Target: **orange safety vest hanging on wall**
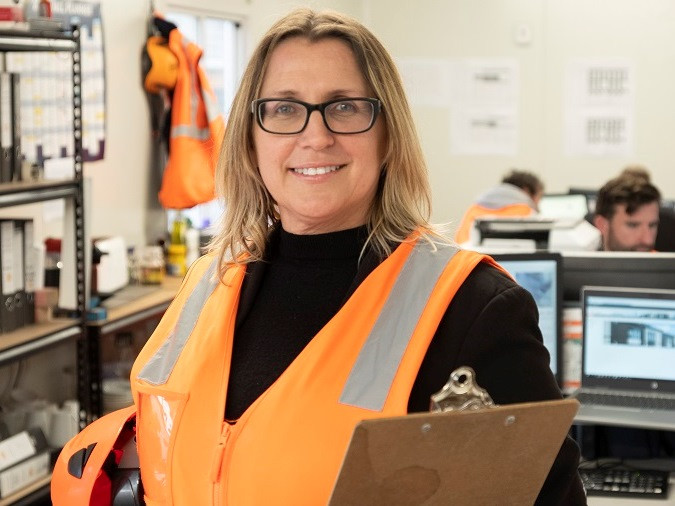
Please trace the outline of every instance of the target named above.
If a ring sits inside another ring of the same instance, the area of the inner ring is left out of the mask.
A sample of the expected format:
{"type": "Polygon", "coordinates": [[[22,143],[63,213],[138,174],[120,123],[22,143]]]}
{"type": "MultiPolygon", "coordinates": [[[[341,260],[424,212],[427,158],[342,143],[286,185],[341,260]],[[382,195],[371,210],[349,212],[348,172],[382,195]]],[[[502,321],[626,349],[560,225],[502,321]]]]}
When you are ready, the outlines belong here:
{"type": "Polygon", "coordinates": [[[173,93],[171,117],[171,127],[169,143],[169,158],[164,171],[159,197],[160,202],[164,208],[184,209],[215,199],[215,169],[225,128],[223,117],[218,111],[216,99],[205,73],[198,64],[202,54],[201,48],[184,38],[177,28],[169,32],[169,47],[178,60],[178,74],[173,93]]]}
{"type": "Polygon", "coordinates": [[[228,269],[223,283],[219,281],[215,256],[202,257],[190,270],[178,294],[137,359],[131,372],[132,389],[137,409],[137,437],[141,476],[147,505],[294,506],[326,504],[329,497],[354,426],[362,419],[406,414],[409,395],[430,342],[452,298],[474,267],[481,261],[494,262],[480,254],[422,240],[405,241],[367,277],[341,309],[311,341],[268,390],[259,397],[234,424],[224,421],[224,416],[236,312],[245,269],[244,265],[228,269]]]}

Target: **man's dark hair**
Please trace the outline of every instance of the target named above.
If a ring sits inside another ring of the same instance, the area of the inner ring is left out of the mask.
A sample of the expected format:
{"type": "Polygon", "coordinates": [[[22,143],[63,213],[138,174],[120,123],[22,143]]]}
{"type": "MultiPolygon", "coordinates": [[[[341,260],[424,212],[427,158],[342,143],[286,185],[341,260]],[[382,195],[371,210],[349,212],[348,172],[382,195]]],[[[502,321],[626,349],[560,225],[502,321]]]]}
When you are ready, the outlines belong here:
{"type": "Polygon", "coordinates": [[[504,176],[501,182],[510,184],[522,189],[532,197],[533,197],[544,190],[544,184],[536,175],[530,172],[514,169],[512,169],[508,174],[504,176]]]}
{"type": "Polygon", "coordinates": [[[629,165],[625,167],[619,175],[620,176],[640,178],[644,178],[647,182],[651,182],[650,174],[645,166],[635,164],[637,165],[629,165]]]}
{"type": "Polygon", "coordinates": [[[649,175],[644,169],[627,168],[618,176],[608,181],[598,192],[595,207],[595,214],[611,219],[615,212],[617,204],[624,204],[626,207],[626,214],[631,215],[644,205],[654,202],[660,203],[661,195],[658,189],[650,182],[649,175]]]}

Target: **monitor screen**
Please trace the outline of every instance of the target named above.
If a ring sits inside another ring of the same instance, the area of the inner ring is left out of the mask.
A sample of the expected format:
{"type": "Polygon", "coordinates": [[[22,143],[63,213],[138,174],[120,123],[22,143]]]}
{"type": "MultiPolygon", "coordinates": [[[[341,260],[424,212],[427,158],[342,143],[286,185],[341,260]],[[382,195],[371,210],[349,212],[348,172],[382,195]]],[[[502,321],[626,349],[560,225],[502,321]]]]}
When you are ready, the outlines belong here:
{"type": "Polygon", "coordinates": [[[491,256],[512,275],[516,282],[531,293],[536,303],[539,313],[539,326],[542,333],[544,344],[549,352],[551,369],[560,385],[561,377],[561,362],[562,328],[561,322],[562,308],[562,292],[560,279],[561,269],[561,256],[556,253],[535,252],[537,253],[509,254],[496,254],[491,256]]]}
{"type": "Polygon", "coordinates": [[[539,211],[539,215],[543,217],[556,219],[565,218],[575,219],[576,218],[583,219],[588,213],[587,199],[585,195],[577,194],[550,194],[543,195],[538,205],[539,211]]]}
{"type": "Polygon", "coordinates": [[[583,349],[583,383],[588,384],[588,377],[624,379],[638,379],[662,382],[668,381],[675,385],[675,290],[665,290],[589,287],[584,290],[583,307],[584,340],[583,349]]]}
{"type": "Polygon", "coordinates": [[[580,299],[581,287],[590,285],[594,286],[675,289],[675,253],[635,252],[571,252],[563,252],[562,282],[563,286],[563,299],[567,302],[578,303],[580,299]]]}

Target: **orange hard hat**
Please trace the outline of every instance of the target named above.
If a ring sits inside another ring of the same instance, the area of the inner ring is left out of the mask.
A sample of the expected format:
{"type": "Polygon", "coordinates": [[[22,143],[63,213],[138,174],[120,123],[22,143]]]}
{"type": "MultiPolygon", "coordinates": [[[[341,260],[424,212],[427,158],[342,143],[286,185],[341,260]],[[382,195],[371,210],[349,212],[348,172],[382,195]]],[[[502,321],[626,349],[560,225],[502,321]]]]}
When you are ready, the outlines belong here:
{"type": "Polygon", "coordinates": [[[121,449],[135,433],[135,405],[130,407],[115,411],[98,419],[86,427],[63,447],[54,468],[51,481],[51,493],[52,503],[56,506],[89,505],[110,504],[111,477],[106,474],[106,467],[117,464],[122,453],[121,449]]]}

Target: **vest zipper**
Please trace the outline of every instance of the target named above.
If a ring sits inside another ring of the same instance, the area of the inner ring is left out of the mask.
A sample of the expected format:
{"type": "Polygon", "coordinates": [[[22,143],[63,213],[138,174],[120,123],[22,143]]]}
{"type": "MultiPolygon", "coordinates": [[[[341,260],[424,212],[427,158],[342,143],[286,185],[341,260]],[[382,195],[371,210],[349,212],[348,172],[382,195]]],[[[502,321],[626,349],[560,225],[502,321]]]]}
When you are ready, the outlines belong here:
{"type": "Polygon", "coordinates": [[[219,483],[223,459],[225,453],[226,445],[230,432],[229,424],[225,422],[216,446],[216,450],[213,459],[211,471],[211,479],[213,483],[219,483]]]}
{"type": "Polygon", "coordinates": [[[210,475],[211,480],[214,485],[213,502],[214,506],[218,506],[221,505],[221,494],[222,486],[220,480],[223,460],[231,430],[230,425],[226,422],[224,422],[218,442],[216,446],[212,462],[210,475]]]}

